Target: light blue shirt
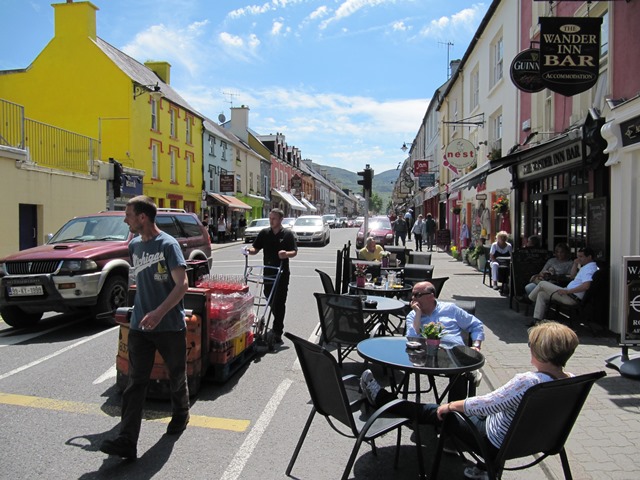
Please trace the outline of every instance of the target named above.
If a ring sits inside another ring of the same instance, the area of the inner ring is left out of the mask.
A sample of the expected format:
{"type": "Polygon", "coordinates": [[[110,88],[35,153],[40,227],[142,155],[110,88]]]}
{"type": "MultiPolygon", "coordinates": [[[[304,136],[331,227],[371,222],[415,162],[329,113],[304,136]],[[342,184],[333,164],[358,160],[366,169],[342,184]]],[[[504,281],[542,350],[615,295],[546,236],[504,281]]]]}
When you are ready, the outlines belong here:
{"type": "MultiPolygon", "coordinates": [[[[478,319],[453,303],[445,302],[437,302],[436,307],[431,315],[422,315],[421,320],[422,327],[430,322],[440,322],[444,328],[444,334],[441,339],[443,343],[451,346],[456,345],[466,345],[461,332],[466,331],[471,335],[472,341],[478,340],[483,341],[485,337],[483,323],[478,319]]],[[[421,336],[414,330],[413,321],[416,313],[412,310],[406,317],[407,331],[407,337],[414,337],[421,336]]]]}
{"type": "MultiPolygon", "coordinates": [[[[576,276],[566,287],[567,290],[574,288],[586,282],[591,282],[594,274],[598,269],[597,263],[593,261],[581,267],[576,276]]],[[[579,292],[574,294],[580,298],[584,298],[585,292],[579,292]]]]}

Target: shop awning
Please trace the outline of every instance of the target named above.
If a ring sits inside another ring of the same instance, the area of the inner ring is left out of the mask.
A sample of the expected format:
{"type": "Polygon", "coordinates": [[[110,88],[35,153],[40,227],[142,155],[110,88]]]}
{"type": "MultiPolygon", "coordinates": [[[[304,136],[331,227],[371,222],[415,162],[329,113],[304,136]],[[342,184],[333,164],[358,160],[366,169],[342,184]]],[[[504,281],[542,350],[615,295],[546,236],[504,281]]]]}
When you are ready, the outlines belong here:
{"type": "Polygon", "coordinates": [[[294,196],[287,192],[278,190],[273,188],[273,192],[278,196],[282,198],[285,202],[289,204],[290,208],[293,210],[298,210],[302,212],[307,212],[307,207],[298,201],[294,196]]]}
{"type": "Polygon", "coordinates": [[[268,201],[268,199],[262,196],[249,193],[249,194],[246,195],[247,197],[263,201],[264,202],[268,201]]]}
{"type": "Polygon", "coordinates": [[[220,205],[226,207],[231,210],[241,211],[242,210],[247,211],[252,210],[252,207],[243,202],[237,198],[232,196],[216,193],[208,192],[208,197],[220,205]]]}
{"type": "Polygon", "coordinates": [[[313,213],[317,212],[317,208],[314,205],[304,198],[300,198],[302,204],[303,203],[308,209],[311,213],[313,213]]]}

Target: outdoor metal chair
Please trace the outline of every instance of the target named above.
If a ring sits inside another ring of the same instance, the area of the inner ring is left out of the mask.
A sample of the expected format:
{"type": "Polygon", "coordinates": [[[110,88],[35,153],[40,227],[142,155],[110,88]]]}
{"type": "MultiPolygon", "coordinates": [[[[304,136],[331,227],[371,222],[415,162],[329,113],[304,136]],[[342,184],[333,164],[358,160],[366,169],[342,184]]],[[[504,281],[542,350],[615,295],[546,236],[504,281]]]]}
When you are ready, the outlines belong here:
{"type": "Polygon", "coordinates": [[[430,280],[433,274],[434,266],[430,265],[426,265],[406,264],[403,270],[403,278],[405,285],[413,285],[416,283],[423,281],[430,280]]]}
{"type": "Polygon", "coordinates": [[[322,284],[324,291],[324,293],[329,294],[336,294],[336,291],[330,276],[326,273],[318,269],[314,270],[319,274],[322,284]]]}
{"type": "Polygon", "coordinates": [[[316,298],[322,336],[322,345],[336,344],[338,353],[338,362],[341,367],[342,362],[360,341],[374,336],[377,332],[379,325],[372,326],[371,330],[367,330],[364,319],[362,301],[359,296],[353,296],[333,294],[326,294],[314,292],[316,298]]]}
{"type": "Polygon", "coordinates": [[[572,476],[564,445],[594,383],[607,374],[603,371],[541,383],[528,389],[522,399],[500,448],[496,449],[486,438],[481,436],[475,426],[465,415],[455,412],[446,415],[441,431],[431,472],[430,479],[436,479],[446,438],[453,437],[457,446],[468,452],[478,461],[480,456],[485,465],[490,479],[500,479],[504,470],[521,470],[535,465],[552,455],[560,455],[565,479],[570,480],[572,476]],[[505,461],[527,456],[540,453],[541,456],[526,464],[514,467],[505,467],[505,461]],[[463,431],[464,435],[454,435],[456,430],[463,431]]]}
{"type": "MultiPolygon", "coordinates": [[[[286,475],[289,477],[316,413],[322,415],[333,429],[341,435],[356,439],[342,476],[343,480],[348,478],[362,442],[370,443],[373,453],[377,455],[375,438],[397,429],[396,450],[394,468],[397,468],[401,438],[401,427],[415,421],[415,419],[394,415],[388,411],[397,405],[410,402],[397,399],[374,411],[368,407],[358,389],[358,377],[354,375],[342,376],[335,358],[324,348],[287,332],[283,334],[294,344],[310,395],[313,406],[309,415],[286,470],[286,475]],[[343,432],[344,428],[338,429],[335,423],[339,423],[347,427],[350,432],[343,432]]],[[[420,454],[420,442],[416,443],[419,464],[422,468],[422,458],[420,454]]],[[[316,448],[314,454],[318,453],[316,448]]]]}

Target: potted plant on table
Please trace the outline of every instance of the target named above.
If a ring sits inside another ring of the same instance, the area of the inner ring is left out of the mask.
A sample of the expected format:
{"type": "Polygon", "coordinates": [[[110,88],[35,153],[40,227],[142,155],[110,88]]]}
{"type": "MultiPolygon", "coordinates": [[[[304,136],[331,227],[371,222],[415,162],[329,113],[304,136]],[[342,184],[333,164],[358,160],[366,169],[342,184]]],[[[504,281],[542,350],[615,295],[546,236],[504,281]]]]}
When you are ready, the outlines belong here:
{"type": "Polygon", "coordinates": [[[441,322],[430,322],[423,326],[421,332],[421,336],[426,339],[426,346],[427,354],[434,355],[436,354],[440,344],[441,338],[444,334],[445,330],[441,322]]]}
{"type": "Polygon", "coordinates": [[[366,282],[366,272],[367,268],[365,264],[356,263],[355,266],[356,283],[357,287],[364,287],[366,282]]]}
{"type": "Polygon", "coordinates": [[[389,266],[389,262],[390,252],[386,251],[383,251],[381,254],[381,265],[384,269],[385,268],[389,266]]]}

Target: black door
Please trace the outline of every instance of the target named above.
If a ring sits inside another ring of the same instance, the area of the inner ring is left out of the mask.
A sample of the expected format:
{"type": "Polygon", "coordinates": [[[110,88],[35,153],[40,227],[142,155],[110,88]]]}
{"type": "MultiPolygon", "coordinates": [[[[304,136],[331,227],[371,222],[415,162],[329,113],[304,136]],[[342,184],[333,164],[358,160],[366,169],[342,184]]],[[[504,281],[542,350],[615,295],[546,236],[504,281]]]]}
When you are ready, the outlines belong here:
{"type": "Polygon", "coordinates": [[[30,204],[19,204],[19,249],[22,250],[37,246],[37,206],[30,204]]]}

